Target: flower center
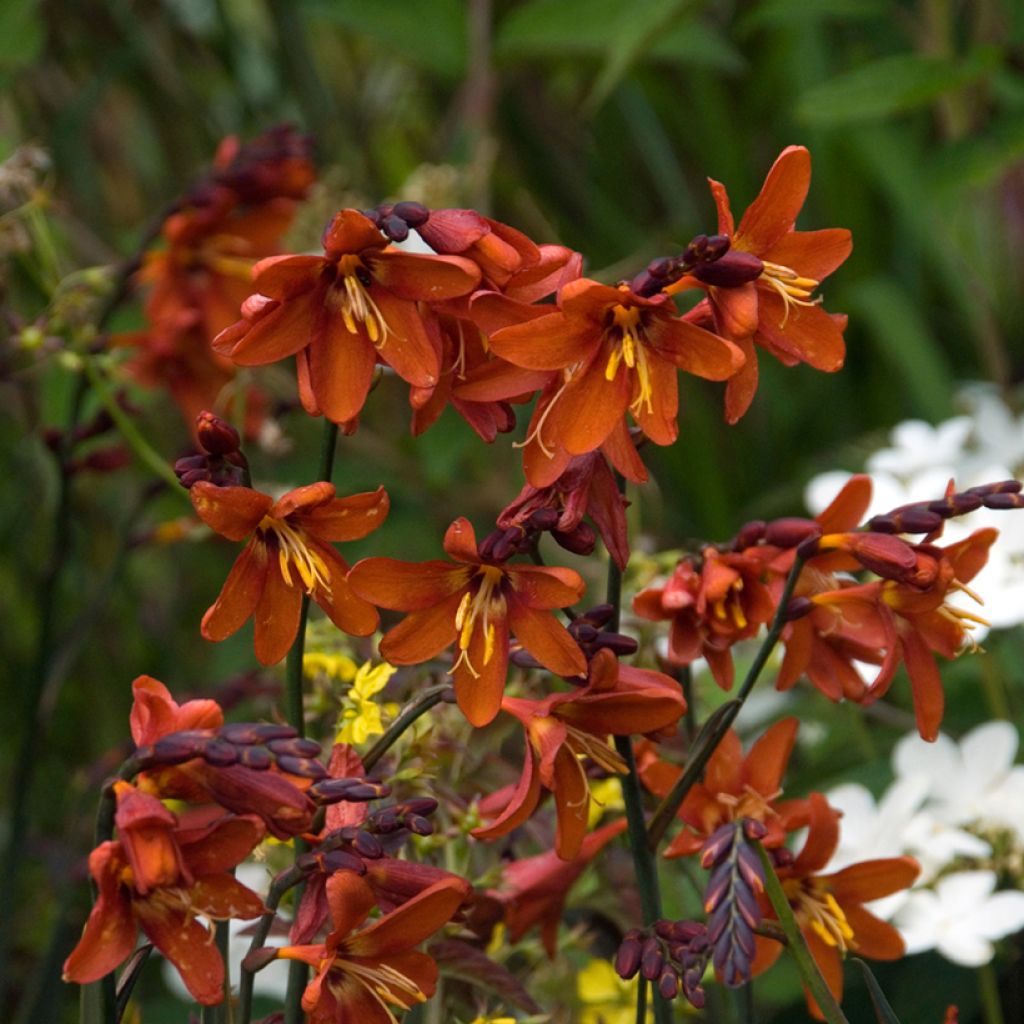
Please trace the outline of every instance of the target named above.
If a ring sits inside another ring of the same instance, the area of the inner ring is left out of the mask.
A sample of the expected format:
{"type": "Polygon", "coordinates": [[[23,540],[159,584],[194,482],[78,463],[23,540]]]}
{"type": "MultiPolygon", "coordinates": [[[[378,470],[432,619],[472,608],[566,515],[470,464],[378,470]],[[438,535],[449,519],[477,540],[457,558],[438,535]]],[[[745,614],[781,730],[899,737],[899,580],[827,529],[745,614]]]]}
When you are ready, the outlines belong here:
{"type": "Polygon", "coordinates": [[[812,880],[786,879],[781,884],[800,924],[808,926],[829,946],[836,948],[845,953],[849,948],[855,948],[854,933],[842,909],[832,894],[820,881],[812,880]]]}
{"type": "Polygon", "coordinates": [[[717,793],[716,800],[727,808],[727,820],[735,821],[744,818],[751,818],[761,822],[766,822],[773,817],[778,817],[778,813],[771,804],[782,794],[781,788],[767,795],[761,793],[746,783],[741,794],[717,793]]]}
{"type": "Polygon", "coordinates": [[[641,310],[637,307],[618,304],[611,308],[612,323],[606,333],[611,345],[611,352],[605,370],[605,379],[613,382],[622,363],[630,370],[635,370],[639,384],[639,393],[629,408],[635,417],[644,407],[648,413],[653,413],[652,392],[649,368],[645,345],[641,310]]]}
{"type": "Polygon", "coordinates": [[[258,527],[270,547],[276,548],[281,575],[288,587],[295,587],[290,569],[295,568],[306,594],[311,594],[317,590],[330,594],[330,569],[320,554],[307,544],[303,532],[282,519],[274,518],[268,515],[263,518],[258,527]]]}
{"type": "Polygon", "coordinates": [[[730,623],[738,630],[744,630],[749,624],[742,606],[741,594],[744,584],[743,578],[739,577],[731,583],[721,597],[711,600],[710,603],[713,615],[712,627],[721,626],[728,628],[730,623]]]}
{"type": "Polygon", "coordinates": [[[589,805],[591,799],[590,782],[581,759],[585,757],[590,759],[605,770],[617,774],[625,774],[629,771],[627,764],[609,744],[606,739],[581,730],[560,719],[566,730],[565,746],[571,754],[582,781],[583,789],[582,805],[589,805]]]}
{"type": "Polygon", "coordinates": [[[784,302],[784,315],[779,327],[784,328],[793,306],[809,307],[821,303],[821,298],[811,299],[813,292],[820,284],[818,280],[800,276],[792,269],[783,265],[764,261],[762,275],[758,278],[778,293],[784,302]]]}
{"type": "Polygon", "coordinates": [[[483,666],[487,665],[493,656],[495,645],[495,625],[490,621],[492,616],[503,618],[506,611],[506,603],[500,587],[505,575],[497,566],[481,565],[476,576],[476,591],[470,588],[463,597],[456,614],[455,623],[458,633],[457,642],[460,653],[450,672],[454,672],[463,663],[474,678],[479,677],[479,673],[470,661],[468,650],[479,618],[483,629],[484,643],[483,666]]]}
{"type": "Polygon", "coordinates": [[[378,348],[382,348],[391,332],[383,314],[367,290],[372,282],[372,277],[359,256],[355,254],[345,254],[338,259],[337,268],[338,277],[331,292],[347,330],[352,334],[359,334],[357,324],[362,324],[371,343],[378,348]]]}
{"type": "MultiPolygon", "coordinates": [[[[336,958],[331,969],[344,974],[356,981],[366,989],[385,1013],[389,1024],[398,1024],[398,1020],[392,1011],[390,1004],[406,1010],[417,1003],[425,1002],[427,996],[413,980],[393,967],[383,962],[372,964],[361,961],[336,958]]],[[[341,986],[332,986],[339,1004],[344,1007],[346,994],[341,986]]]]}

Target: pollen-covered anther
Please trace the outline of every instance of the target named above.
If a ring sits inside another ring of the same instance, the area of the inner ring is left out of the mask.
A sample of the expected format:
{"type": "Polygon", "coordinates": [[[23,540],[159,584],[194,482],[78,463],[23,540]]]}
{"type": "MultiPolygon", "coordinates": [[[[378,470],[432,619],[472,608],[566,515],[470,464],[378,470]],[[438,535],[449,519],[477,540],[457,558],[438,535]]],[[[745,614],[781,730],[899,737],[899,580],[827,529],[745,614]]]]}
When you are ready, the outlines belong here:
{"type": "Polygon", "coordinates": [[[372,965],[366,962],[338,958],[334,963],[332,970],[341,972],[357,981],[370,993],[386,1014],[390,1024],[398,1024],[398,1020],[391,1009],[392,1005],[407,1009],[416,1004],[426,1002],[427,996],[414,981],[390,965],[383,963],[372,965]]]}
{"type": "Polygon", "coordinates": [[[463,597],[456,612],[455,625],[458,632],[457,643],[460,653],[449,674],[464,664],[474,678],[478,678],[480,674],[470,660],[468,651],[479,618],[482,626],[484,641],[483,666],[489,665],[495,649],[496,629],[490,618],[503,618],[506,611],[505,598],[500,589],[504,576],[502,570],[494,566],[482,565],[477,572],[478,585],[476,591],[470,590],[463,597]]]}
{"type": "Polygon", "coordinates": [[[799,885],[795,888],[790,882],[782,884],[796,916],[800,922],[808,925],[827,945],[844,952],[856,947],[853,930],[844,912],[832,893],[820,885],[799,885]]]}
{"type": "Polygon", "coordinates": [[[760,279],[774,289],[783,300],[785,312],[780,327],[785,327],[792,306],[802,306],[807,307],[820,304],[821,298],[811,299],[813,293],[820,283],[818,280],[801,276],[789,267],[764,260],[762,275],[760,279]]]}
{"type": "Polygon", "coordinates": [[[327,595],[331,592],[329,567],[319,553],[309,546],[301,531],[284,520],[265,515],[258,527],[269,547],[276,548],[280,572],[287,586],[295,586],[290,569],[295,568],[305,593],[312,594],[318,590],[327,595]]]}
{"type": "Polygon", "coordinates": [[[643,335],[643,324],[639,307],[618,304],[611,309],[612,323],[608,330],[608,337],[612,347],[605,369],[605,379],[613,382],[621,365],[625,364],[628,369],[636,371],[639,382],[639,393],[630,407],[635,416],[642,407],[649,413],[653,412],[652,391],[649,368],[643,335]]]}
{"type": "Polygon", "coordinates": [[[350,334],[358,334],[358,323],[363,324],[370,342],[379,349],[383,347],[391,331],[381,311],[367,290],[373,279],[359,256],[354,254],[346,254],[340,258],[337,268],[339,280],[331,291],[346,328],[350,334]]]}

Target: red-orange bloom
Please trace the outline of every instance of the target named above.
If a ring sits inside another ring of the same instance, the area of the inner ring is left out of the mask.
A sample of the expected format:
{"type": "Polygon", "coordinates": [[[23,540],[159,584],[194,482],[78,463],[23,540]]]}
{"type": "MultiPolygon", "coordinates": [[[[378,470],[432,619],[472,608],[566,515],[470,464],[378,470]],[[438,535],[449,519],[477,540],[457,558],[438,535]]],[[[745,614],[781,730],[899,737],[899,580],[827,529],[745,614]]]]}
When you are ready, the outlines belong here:
{"type": "Polygon", "coordinates": [[[390,506],[384,489],[336,499],[334,486],[323,481],[292,490],[275,502],[269,495],[244,487],[220,487],[200,481],[189,492],[198,515],[215,531],[234,541],[249,540],[231,571],[219,596],[202,620],[202,633],[207,640],[220,641],[235,633],[250,617],[255,616],[255,653],[262,664],[271,665],[285,657],[298,632],[302,595],[308,594],[342,631],[358,636],[370,635],[378,625],[376,610],[353,592],[346,579],[349,568],[331,543],[363,538],[382,523],[390,506]]]}
{"type": "Polygon", "coordinates": [[[365,402],[378,359],[392,367],[399,376],[416,387],[433,387],[441,372],[439,340],[426,329],[418,302],[436,302],[469,293],[481,278],[477,265],[461,257],[412,254],[393,249],[371,220],[356,210],[341,210],[327,228],[323,238],[325,256],[284,256],[263,260],[254,269],[252,294],[242,307],[243,319],[218,335],[213,347],[240,365],[255,367],[297,355],[300,393],[305,409],[340,423],[355,419],[365,402]]]}
{"type": "MultiPolygon", "coordinates": [[[[710,380],[725,380],[737,372],[744,362],[742,352],[732,343],[681,318],[668,295],[659,294],[649,298],[634,293],[625,285],[611,287],[584,278],[566,284],[559,292],[557,311],[497,330],[489,337],[490,346],[499,357],[529,372],[522,380],[532,386],[536,371],[560,371],[542,393],[529,429],[525,457],[527,477],[536,487],[551,483],[565,466],[556,459],[558,449],[578,455],[599,448],[620,424],[627,409],[648,437],[659,445],[673,444],[678,434],[678,368],[710,380]],[[553,461],[553,468],[544,467],[544,460],[553,461]]],[[[512,394],[525,390],[512,374],[507,381],[512,394]]]]}
{"type": "MultiPolygon", "coordinates": [[[[884,897],[911,885],[921,870],[916,860],[909,857],[888,858],[861,862],[827,875],[819,874],[831,858],[839,841],[839,817],[820,793],[809,797],[809,831],[803,848],[792,864],[775,869],[813,957],[828,987],[837,1000],[841,999],[843,986],[842,957],[849,952],[875,959],[894,961],[904,954],[904,943],[896,928],[878,918],[864,907],[865,903],[884,897]]],[[[752,971],[755,976],[770,967],[780,955],[782,947],[778,942],[758,936],[755,940],[757,949],[752,971]]],[[[806,992],[810,1013],[819,1020],[824,1018],[810,994],[806,992]]],[[[762,911],[774,918],[768,899],[762,895],[762,911]]]]}
{"type": "Polygon", "coordinates": [[[543,786],[554,793],[557,816],[555,850],[560,859],[573,860],[579,853],[587,828],[590,800],[589,780],[580,759],[586,757],[607,771],[624,774],[628,767],[608,741],[608,736],[653,733],[675,724],[687,708],[678,683],[661,673],[621,666],[612,652],[602,648],[591,661],[588,685],[582,690],[556,694],[539,701],[505,697],[501,708],[519,719],[527,734],[527,748],[522,775],[506,808],[493,822],[472,832],[478,839],[503,836],[523,823],[535,811],[543,786]]]}
{"type": "MultiPolygon", "coordinates": [[[[693,784],[677,814],[686,827],[666,846],[665,857],[688,856],[699,851],[704,843],[721,825],[746,817],[764,823],[768,831],[762,842],[769,847],[781,845],[788,827],[787,814],[803,805],[785,806],[778,804],[782,781],[797,733],[798,719],[788,718],[775,723],[756,741],[744,756],[739,735],[733,730],[728,731],[708,761],[703,780],[693,784]]],[[[658,760],[646,752],[638,759],[642,782],[656,795],[666,796],[683,769],[658,760]]]]}
{"type": "MultiPolygon", "coordinates": [[[[829,229],[808,232],[794,231],[794,223],[809,190],[811,167],[809,150],[799,145],[785,148],[771,168],[759,194],[735,227],[725,187],[715,180],[709,180],[718,211],[718,231],[729,238],[731,246],[722,263],[728,262],[734,253],[749,254],[760,262],[760,274],[753,281],[734,287],[715,285],[716,263],[708,264],[705,282],[716,328],[739,344],[746,356],[746,363],[726,388],[726,414],[729,422],[736,422],[750,405],[757,386],[758,373],[755,345],[762,347],[789,366],[801,361],[829,373],[841,368],[845,359],[844,329],[847,317],[828,315],[812,296],[819,283],[845,261],[853,247],[849,230],[829,229]]],[[[688,277],[667,289],[671,292],[694,286],[694,277],[688,277]]]]}
{"type": "Polygon", "coordinates": [[[585,837],[576,856],[570,861],[563,860],[553,851],[509,862],[503,867],[501,889],[488,893],[503,904],[509,940],[516,943],[536,924],[540,925],[542,943],[549,956],[554,958],[557,947],[557,935],[571,887],[601,849],[627,828],[626,819],[619,819],[603,826],[585,837]]]}
{"type": "Polygon", "coordinates": [[[499,711],[507,674],[510,632],[541,664],[552,672],[573,677],[587,672],[587,661],[573,638],[550,611],[576,603],[584,592],[584,582],[575,571],[564,568],[491,562],[481,557],[471,523],[461,517],[447,529],[443,547],[456,562],[409,563],[387,558],[367,558],[353,567],[348,579],[353,592],[380,607],[412,613],[386,633],[380,644],[381,655],[394,665],[418,664],[430,659],[455,642],[459,653],[452,672],[459,707],[474,726],[487,725],[499,711]]]}
{"type": "Polygon", "coordinates": [[[301,1003],[312,1024],[396,1024],[392,1006],[404,1010],[424,1001],[434,993],[438,971],[433,958],[413,948],[448,922],[471,891],[467,881],[453,876],[433,885],[361,931],[355,930],[366,920],[376,901],[369,883],[353,872],[341,871],[331,876],[326,884],[333,929],[322,944],[283,947],[276,952],[278,957],[306,962],[316,970],[316,976],[306,989],[301,1003]]]}
{"type": "Polygon", "coordinates": [[[755,547],[742,552],[724,553],[710,547],[704,550],[700,564],[688,558],[681,561],[664,587],[652,588],[635,595],[633,610],[643,618],[655,621],[667,619],[671,622],[668,651],[669,659],[678,665],[686,665],[703,656],[707,661],[717,683],[725,690],[732,688],[734,676],[731,648],[735,643],[756,635],[762,625],[772,618],[776,607],[770,592],[762,579],[766,573],[766,560],[775,552],[755,547]]]}
{"type": "Polygon", "coordinates": [[[264,913],[263,901],[233,878],[231,871],[263,837],[263,829],[255,818],[228,816],[211,821],[203,811],[179,821],[160,802],[125,783],[117,783],[119,841],[102,842],[90,855],[89,866],[99,894],[79,942],[64,964],[64,980],[85,984],[98,980],[119,966],[135,950],[137,925],[178,970],[191,995],[204,1006],[223,1000],[224,966],[211,929],[196,920],[196,914],[213,919],[252,919],[264,913]]]}

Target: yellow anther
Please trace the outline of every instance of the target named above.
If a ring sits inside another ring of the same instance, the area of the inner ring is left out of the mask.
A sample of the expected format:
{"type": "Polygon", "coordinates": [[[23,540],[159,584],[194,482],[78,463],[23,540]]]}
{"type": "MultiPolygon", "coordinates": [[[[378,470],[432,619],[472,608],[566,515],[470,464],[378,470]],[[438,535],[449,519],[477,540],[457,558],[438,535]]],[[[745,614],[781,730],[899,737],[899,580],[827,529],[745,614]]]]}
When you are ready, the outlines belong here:
{"type": "Polygon", "coordinates": [[[329,595],[331,591],[329,567],[320,554],[307,543],[303,532],[282,519],[265,516],[257,528],[266,536],[273,536],[277,552],[278,565],[285,583],[290,587],[295,586],[290,572],[293,567],[297,573],[303,588],[308,595],[319,589],[329,595]]]}

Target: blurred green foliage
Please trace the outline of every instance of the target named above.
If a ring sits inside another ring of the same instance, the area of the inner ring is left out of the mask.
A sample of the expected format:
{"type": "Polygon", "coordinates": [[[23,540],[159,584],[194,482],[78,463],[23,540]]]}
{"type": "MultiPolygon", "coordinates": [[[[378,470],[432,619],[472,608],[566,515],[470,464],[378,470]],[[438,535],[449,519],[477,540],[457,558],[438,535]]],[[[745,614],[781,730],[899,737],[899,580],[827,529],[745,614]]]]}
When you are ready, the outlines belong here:
{"type": "MultiPolygon", "coordinates": [[[[824,288],[829,310],[850,313],[847,366],[834,377],[762,361],[762,386],[750,414],[734,429],[722,423],[720,388],[686,380],[681,443],[648,453],[654,476],[640,503],[638,523],[664,546],[730,535],[745,519],[800,511],[801,484],[823,467],[851,466],[899,419],[949,415],[953,381],[984,378],[1010,390],[1024,374],[1024,5],[1012,0],[524,0],[79,0],[6,0],[0,4],[0,157],[31,141],[49,154],[47,226],[29,252],[10,253],[4,300],[8,324],[31,322],[44,311],[51,276],[126,258],[157,211],[206,165],[224,134],[248,136],[285,119],[316,133],[323,178],[294,244],[313,248],[322,222],[336,207],[399,197],[480,208],[543,241],[559,241],[585,252],[589,274],[614,281],[715,226],[706,175],[727,183],[735,211],[745,208],[781,147],[800,142],[812,150],[816,175],[801,226],[852,228],[855,254],[824,288]]],[[[58,485],[41,431],[65,420],[75,383],[57,361],[3,376],[0,415],[5,491],[0,507],[0,613],[5,649],[0,731],[5,752],[17,749],[21,679],[32,665],[40,627],[37,601],[57,549],[66,555],[56,590],[57,628],[37,729],[33,816],[16,918],[17,964],[26,980],[20,1014],[0,1006],[0,1017],[21,1022],[72,1019],[73,994],[50,982],[83,914],[81,866],[97,784],[113,762],[99,759],[125,739],[130,679],[147,671],[187,694],[252,668],[247,636],[213,648],[197,639],[197,619],[218,588],[235,551],[223,542],[168,547],[142,542],[154,525],[188,511],[174,495],[147,497],[144,471],[76,477],[67,532],[51,538],[58,485]]],[[[488,451],[451,415],[419,440],[406,437],[406,400],[392,380],[375,396],[358,434],[342,441],[336,480],[343,493],[385,484],[393,497],[393,517],[381,533],[345,555],[389,551],[411,559],[435,555],[446,522],[463,513],[485,526],[522,484],[515,454],[506,443],[488,451]]],[[[855,728],[852,718],[809,696],[805,711],[829,733],[800,766],[796,789],[844,777],[878,778],[895,730],[855,728]]],[[[291,452],[256,456],[256,478],[300,484],[314,473],[318,427],[293,414],[281,423],[291,452]]],[[[165,397],[139,395],[141,429],[170,460],[187,444],[187,434],[165,397]]],[[[898,1013],[919,1005],[921,960],[878,973],[898,1013]]],[[[989,666],[1017,712],[1022,700],[1017,638],[995,648],[989,666]]],[[[961,1001],[964,1023],[975,1013],[971,982],[945,966],[933,991],[961,1001]]],[[[950,727],[962,728],[992,713],[975,696],[952,699],[950,727]]],[[[778,998],[791,1006],[771,1020],[803,1019],[790,983],[778,998]]],[[[117,326],[138,324],[138,308],[127,306],[117,326]]],[[[902,1019],[938,1021],[937,1006],[902,1019]]]]}

